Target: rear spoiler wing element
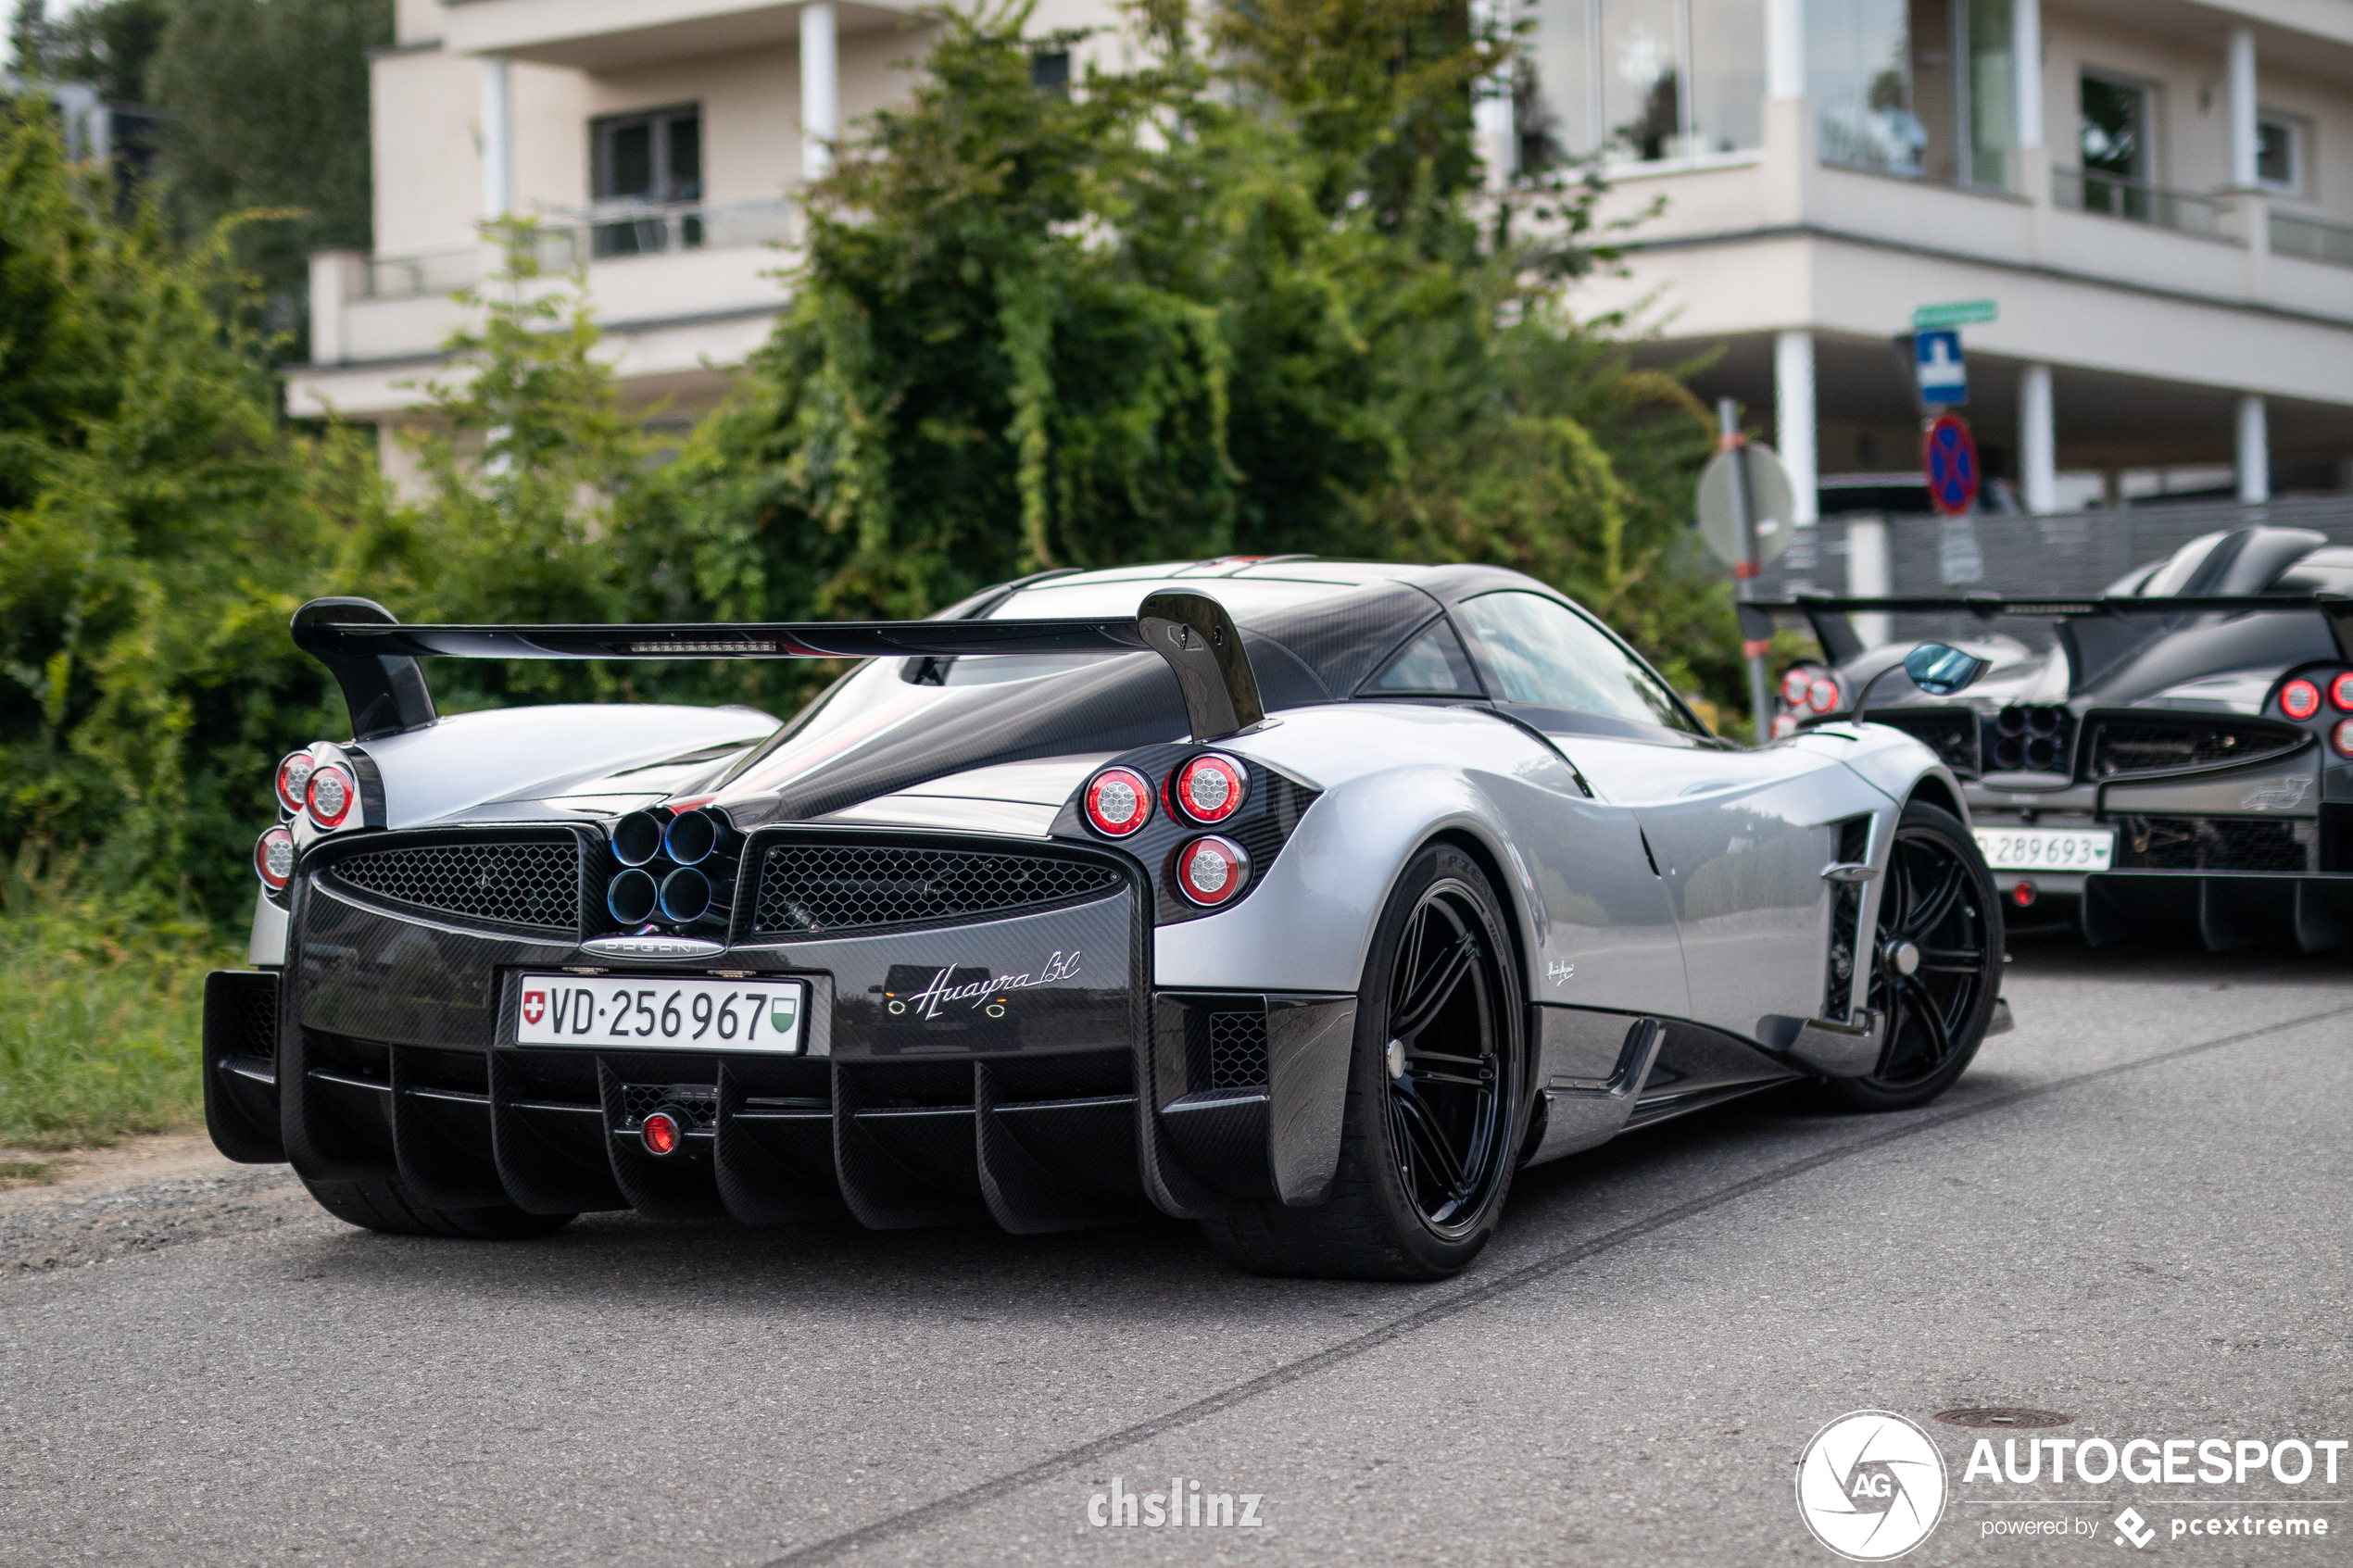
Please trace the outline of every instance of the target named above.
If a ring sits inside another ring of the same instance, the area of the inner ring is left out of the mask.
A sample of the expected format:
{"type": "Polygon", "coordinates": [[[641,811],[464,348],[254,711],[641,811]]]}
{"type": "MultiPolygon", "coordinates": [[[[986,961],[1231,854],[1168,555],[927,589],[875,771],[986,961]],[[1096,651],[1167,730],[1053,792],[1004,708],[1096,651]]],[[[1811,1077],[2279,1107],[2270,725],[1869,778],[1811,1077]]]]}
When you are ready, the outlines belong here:
{"type": "Polygon", "coordinates": [[[419,661],[427,657],[550,659],[859,659],[884,657],[1151,651],[1161,656],[1177,680],[1194,739],[1208,741],[1246,730],[1265,717],[1254,676],[1235,621],[1218,601],[1200,593],[1163,592],[1146,596],[1133,619],[544,625],[404,625],[373,601],[357,598],[313,599],[296,612],[291,628],[295,644],[325,665],[343,690],[358,740],[424,727],[438,718],[419,661]]]}
{"type": "Polygon", "coordinates": [[[1747,611],[1805,615],[1828,658],[1842,663],[1862,650],[1847,617],[1853,613],[1968,614],[1985,621],[2007,616],[2058,619],[2070,624],[2063,629],[2071,644],[2096,622],[2119,623],[2144,618],[2266,612],[2318,612],[2324,618],[2342,658],[2353,662],[2353,598],[2334,595],[2285,596],[2259,595],[2143,597],[2011,598],[1987,592],[1957,596],[1850,597],[1811,593],[1779,601],[1751,601],[1741,608],[1747,611]]]}

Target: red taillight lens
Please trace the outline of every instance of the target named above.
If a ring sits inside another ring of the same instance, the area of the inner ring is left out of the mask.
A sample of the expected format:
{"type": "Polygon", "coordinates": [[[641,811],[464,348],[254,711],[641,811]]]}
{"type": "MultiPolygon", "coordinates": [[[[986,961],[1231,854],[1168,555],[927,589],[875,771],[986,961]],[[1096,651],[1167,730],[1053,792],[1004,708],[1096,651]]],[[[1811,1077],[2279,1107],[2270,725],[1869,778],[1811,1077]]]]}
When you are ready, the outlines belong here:
{"type": "Polygon", "coordinates": [[[2335,749],[2343,756],[2353,759],[2353,718],[2339,721],[2334,727],[2332,739],[2335,749]]]}
{"type": "Polygon", "coordinates": [[[641,1142],[649,1152],[661,1157],[669,1155],[678,1150],[684,1132],[675,1117],[666,1111],[658,1110],[647,1115],[641,1126],[641,1142]]]}
{"type": "Polygon", "coordinates": [[[1247,773],[1238,762],[1219,754],[1206,754],[1189,760],[1176,771],[1172,789],[1173,800],[1185,819],[1206,826],[1231,818],[1242,806],[1247,787],[1247,773]]]}
{"type": "Polygon", "coordinates": [[[295,862],[296,846],[292,833],[283,825],[271,827],[261,834],[256,845],[255,862],[257,873],[264,885],[272,891],[283,890],[289,882],[295,862]]]}
{"type": "Polygon", "coordinates": [[[2338,673],[2330,684],[2329,692],[2331,702],[2341,711],[2353,712],[2353,670],[2338,673]]]}
{"type": "Polygon", "coordinates": [[[1138,831],[1149,821],[1151,809],[1151,786],[1137,771],[1124,767],[1111,767],[1100,771],[1089,780],[1083,796],[1083,808],[1088,822],[1096,831],[1111,837],[1125,837],[1138,831]]]}
{"type": "Polygon", "coordinates": [[[1835,682],[1826,677],[1813,680],[1806,695],[1806,704],[1814,712],[1825,714],[1834,711],[1839,705],[1840,694],[1835,682]]]}
{"type": "Polygon", "coordinates": [[[1239,896],[1248,881],[1250,871],[1248,857],[1239,846],[1228,839],[1212,835],[1192,840],[1179,850],[1175,863],[1179,892],[1191,903],[1204,908],[1220,906],[1239,896]]]}
{"type": "Polygon", "coordinates": [[[1786,705],[1793,709],[1805,706],[1813,682],[1812,671],[1800,665],[1785,672],[1780,687],[1782,699],[1786,705]]]}
{"type": "Polygon", "coordinates": [[[2283,712],[2293,720],[2308,720],[2318,711],[2322,700],[2319,687],[2311,681],[2301,678],[2288,682],[2282,689],[2279,700],[2283,712]]]}
{"type": "Polygon", "coordinates": [[[348,815],[356,796],[356,786],[350,774],[340,766],[331,764],[313,770],[306,785],[306,802],[310,815],[320,827],[331,829],[339,826],[348,815]]]}
{"type": "Polygon", "coordinates": [[[2022,909],[2030,907],[2036,901],[2038,891],[2033,882],[2021,880],[2011,889],[2011,897],[2014,903],[2022,909]]]}
{"type": "Polygon", "coordinates": [[[281,805],[289,811],[300,811],[304,807],[307,786],[316,762],[308,750],[297,750],[285,757],[278,766],[275,780],[276,792],[281,805]]]}

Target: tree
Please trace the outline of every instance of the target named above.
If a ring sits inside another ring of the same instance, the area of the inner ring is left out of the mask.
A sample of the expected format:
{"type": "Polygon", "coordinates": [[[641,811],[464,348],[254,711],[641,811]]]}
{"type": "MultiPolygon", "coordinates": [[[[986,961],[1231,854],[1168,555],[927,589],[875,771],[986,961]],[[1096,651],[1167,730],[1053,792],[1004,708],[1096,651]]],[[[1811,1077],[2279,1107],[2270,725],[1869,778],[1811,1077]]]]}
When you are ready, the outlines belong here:
{"type": "Polygon", "coordinates": [[[1680,681],[1738,679],[1730,659],[1692,667],[1671,656],[1696,625],[1731,643],[1725,596],[1694,571],[1682,546],[1680,494],[1709,439],[1704,414],[1674,380],[1631,370],[1622,350],[1575,324],[1561,285],[1592,263],[1592,182],[1554,177],[1513,197],[1541,220],[1522,240],[1484,190],[1467,130],[1469,95],[1501,58],[1499,40],[1471,34],[1443,0],[1286,0],[1221,13],[1214,56],[1196,48],[1174,6],[1135,13],[1149,56],[1128,73],[1090,72],[1072,94],[1033,86],[1032,55],[1073,40],[1022,38],[1026,6],[947,14],[911,103],[879,114],[807,204],[807,261],[794,277],[795,303],[731,404],[706,424],[656,489],[636,541],[706,612],[754,618],[924,614],[988,581],[1044,568],[1247,552],[1504,561],[1554,580],[1631,628],[1680,681]]]}

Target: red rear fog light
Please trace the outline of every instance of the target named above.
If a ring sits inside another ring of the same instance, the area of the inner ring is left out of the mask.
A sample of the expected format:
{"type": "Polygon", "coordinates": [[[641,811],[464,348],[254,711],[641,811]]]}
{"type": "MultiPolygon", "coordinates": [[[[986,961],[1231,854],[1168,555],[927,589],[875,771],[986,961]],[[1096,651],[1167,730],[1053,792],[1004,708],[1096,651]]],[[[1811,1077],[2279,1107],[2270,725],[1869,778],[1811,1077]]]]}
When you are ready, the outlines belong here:
{"type": "Polygon", "coordinates": [[[666,1156],[675,1153],[683,1143],[684,1130],[676,1117],[667,1110],[657,1110],[648,1114],[641,1126],[641,1141],[648,1152],[658,1156],[666,1156]]]}

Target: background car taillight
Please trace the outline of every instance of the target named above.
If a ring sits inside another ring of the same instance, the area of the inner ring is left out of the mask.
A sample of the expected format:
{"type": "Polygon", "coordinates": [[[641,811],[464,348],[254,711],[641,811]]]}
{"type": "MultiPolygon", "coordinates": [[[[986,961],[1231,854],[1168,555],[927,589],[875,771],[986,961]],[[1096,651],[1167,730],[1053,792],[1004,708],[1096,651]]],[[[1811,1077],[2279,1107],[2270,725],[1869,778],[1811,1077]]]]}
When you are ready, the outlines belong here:
{"type": "Polygon", "coordinates": [[[2330,698],[2334,707],[2341,711],[2353,712],[2353,670],[2338,673],[2330,684],[2329,691],[2330,698]]]}
{"type": "Polygon", "coordinates": [[[283,825],[275,825],[264,832],[258,840],[255,851],[256,872],[265,886],[273,892],[283,890],[290,880],[295,862],[296,846],[292,832],[283,825]]]}
{"type": "Polygon", "coordinates": [[[2319,709],[2322,698],[2319,687],[2310,680],[2299,678],[2289,682],[2281,690],[2279,700],[2282,710],[2287,717],[2299,721],[2310,719],[2319,709]]]}
{"type": "Polygon", "coordinates": [[[1138,771],[1125,767],[1110,767],[1097,773],[1088,783],[1083,796],[1083,809],[1089,824],[1098,832],[1114,838],[1128,836],[1143,827],[1151,819],[1151,791],[1148,781],[1138,771]]]}
{"type": "Polygon", "coordinates": [[[1839,688],[1834,681],[1826,676],[1811,681],[1806,696],[1806,705],[1817,713],[1827,714],[1836,709],[1840,700],[1839,688]]]}
{"type": "Polygon", "coordinates": [[[2353,718],[2338,721],[2333,732],[2333,744],[2341,756],[2353,759],[2353,718]]]}
{"type": "Polygon", "coordinates": [[[315,768],[315,759],[308,750],[296,750],[281,760],[275,775],[275,788],[281,805],[289,812],[298,812],[304,809],[307,785],[315,768]]]}
{"type": "Polygon", "coordinates": [[[1241,809],[1247,789],[1247,774],[1239,763],[1220,754],[1207,754],[1191,759],[1178,769],[1171,787],[1171,798],[1182,818],[1202,825],[1212,825],[1228,819],[1241,809]]]}
{"type": "Polygon", "coordinates": [[[1801,708],[1806,705],[1814,678],[1811,671],[1804,666],[1793,666],[1783,676],[1781,685],[1782,701],[1792,709],[1801,708]]]}
{"type": "Polygon", "coordinates": [[[332,829],[340,825],[347,817],[356,796],[356,786],[350,774],[340,766],[331,764],[313,770],[307,783],[305,797],[310,817],[321,828],[332,829]]]}
{"type": "Polygon", "coordinates": [[[1178,850],[1175,863],[1176,878],[1180,893],[1189,901],[1203,908],[1215,907],[1232,900],[1247,884],[1250,872],[1249,858],[1239,846],[1222,836],[1211,835],[1191,840],[1178,850]]]}

